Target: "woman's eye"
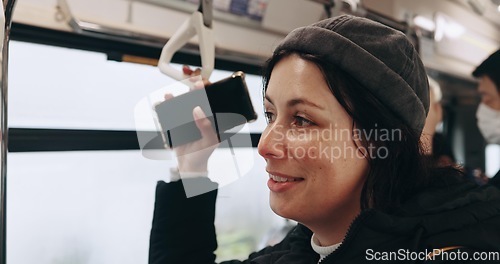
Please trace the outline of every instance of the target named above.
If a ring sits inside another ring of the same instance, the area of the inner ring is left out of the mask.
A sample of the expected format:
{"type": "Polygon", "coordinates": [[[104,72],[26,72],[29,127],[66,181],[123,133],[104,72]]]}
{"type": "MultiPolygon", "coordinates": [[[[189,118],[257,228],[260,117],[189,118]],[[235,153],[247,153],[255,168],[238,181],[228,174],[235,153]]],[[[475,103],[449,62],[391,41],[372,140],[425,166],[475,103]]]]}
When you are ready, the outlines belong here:
{"type": "Polygon", "coordinates": [[[264,112],[264,113],[267,123],[272,123],[274,121],[275,117],[273,113],[269,112],[264,112]]]}
{"type": "Polygon", "coordinates": [[[299,116],[294,116],[294,125],[295,125],[299,127],[304,127],[312,125],[314,125],[315,124],[311,121],[303,117],[299,116]]]}

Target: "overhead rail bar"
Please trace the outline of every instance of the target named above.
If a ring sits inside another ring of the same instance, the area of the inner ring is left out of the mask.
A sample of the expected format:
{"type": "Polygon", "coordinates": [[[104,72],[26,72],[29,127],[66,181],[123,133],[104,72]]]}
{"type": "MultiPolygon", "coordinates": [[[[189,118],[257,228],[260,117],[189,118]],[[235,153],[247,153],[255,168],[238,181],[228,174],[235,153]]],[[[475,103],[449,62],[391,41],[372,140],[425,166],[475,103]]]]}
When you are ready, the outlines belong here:
{"type": "MultiPolygon", "coordinates": [[[[104,26],[98,24],[80,20],[72,12],[67,0],[57,0],[57,13],[56,17],[61,21],[65,21],[75,33],[85,36],[98,38],[146,46],[163,47],[168,40],[167,38],[164,38],[147,34],[138,33],[116,28],[104,26]]],[[[266,58],[262,57],[252,57],[251,55],[228,50],[219,49],[217,57],[226,61],[233,61],[237,63],[249,64],[253,66],[257,65],[261,66],[265,62],[266,58]]],[[[190,54],[198,53],[197,45],[188,44],[181,49],[190,54]]],[[[150,1],[142,0],[128,0],[132,3],[135,2],[139,2],[147,4],[152,4],[164,8],[169,8],[165,5],[156,4],[150,1]]],[[[213,15],[207,16],[203,19],[203,25],[208,24],[208,19],[213,20],[213,15]]],[[[207,4],[213,5],[212,4],[211,0],[210,3],[206,3],[205,13],[212,12],[213,8],[207,6],[207,4]]],[[[236,24],[233,20],[231,23],[236,24]]]]}
{"type": "Polygon", "coordinates": [[[139,33],[132,31],[124,30],[112,27],[105,26],[98,24],[81,20],[74,16],[66,0],[57,0],[57,17],[61,20],[66,21],[73,31],[78,33],[97,34],[102,34],[108,37],[122,40],[127,42],[134,41],[141,41],[159,43],[164,43],[167,39],[147,34],[139,33]]]}

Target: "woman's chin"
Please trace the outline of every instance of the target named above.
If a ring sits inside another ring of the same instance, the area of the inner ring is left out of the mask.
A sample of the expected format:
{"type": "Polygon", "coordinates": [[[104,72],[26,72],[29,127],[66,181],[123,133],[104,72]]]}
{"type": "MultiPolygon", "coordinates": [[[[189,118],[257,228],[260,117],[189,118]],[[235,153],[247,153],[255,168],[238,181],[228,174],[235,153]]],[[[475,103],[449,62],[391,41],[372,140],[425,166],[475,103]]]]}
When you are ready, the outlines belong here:
{"type": "Polygon", "coordinates": [[[295,216],[295,211],[296,211],[294,206],[289,203],[291,202],[282,201],[278,198],[273,199],[271,195],[270,202],[270,207],[273,212],[278,215],[284,218],[289,219],[295,220],[296,214],[295,216]]]}

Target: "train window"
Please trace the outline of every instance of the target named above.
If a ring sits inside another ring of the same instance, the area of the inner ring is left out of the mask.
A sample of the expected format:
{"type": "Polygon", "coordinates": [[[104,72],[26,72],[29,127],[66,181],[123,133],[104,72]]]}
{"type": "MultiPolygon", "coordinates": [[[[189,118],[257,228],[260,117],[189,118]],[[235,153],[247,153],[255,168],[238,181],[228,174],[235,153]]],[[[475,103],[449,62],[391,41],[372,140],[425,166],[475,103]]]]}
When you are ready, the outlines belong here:
{"type": "MultiPolygon", "coordinates": [[[[117,263],[128,264],[147,263],[148,247],[154,201],[155,182],[165,178],[168,169],[174,163],[162,161],[154,161],[142,158],[140,151],[99,151],[79,152],[68,152],[10,153],[8,161],[9,174],[8,189],[7,238],[8,258],[7,263],[38,263],[42,264],[63,263],[117,263]],[[30,254],[26,254],[26,248],[30,248],[30,254]]],[[[219,247],[218,258],[224,259],[244,258],[260,244],[268,232],[283,225],[283,220],[270,211],[268,203],[267,176],[262,171],[264,162],[253,149],[247,149],[255,154],[255,164],[249,174],[238,181],[219,190],[216,219],[219,247]]]]}
{"type": "MultiPolygon", "coordinates": [[[[134,107],[143,97],[156,90],[173,83],[172,79],[162,74],[156,67],[127,63],[108,61],[105,54],[22,42],[12,41],[10,49],[9,83],[9,122],[11,127],[40,128],[134,130],[134,107]]],[[[265,120],[262,115],[262,84],[260,76],[247,74],[247,82],[256,112],[261,115],[256,122],[249,124],[249,132],[260,133],[265,127],[265,120]]],[[[229,76],[231,72],[215,70],[210,80],[218,80],[229,76]]]]}
{"type": "Polygon", "coordinates": [[[10,49],[10,59],[9,80],[10,84],[9,99],[10,127],[35,127],[93,129],[134,129],[133,106],[144,94],[171,81],[156,71],[152,67],[107,61],[106,54],[12,41],[10,49]]]}
{"type": "MultiPolygon", "coordinates": [[[[154,202],[155,185],[158,180],[166,179],[170,167],[175,165],[173,161],[160,161],[145,159],[140,150],[110,150],[101,151],[18,151],[9,153],[8,163],[7,208],[7,263],[120,263],[127,264],[146,263],[154,202]],[[25,254],[28,247],[31,253],[25,254]]],[[[10,49],[9,86],[9,128],[73,129],[78,131],[119,130],[131,131],[135,130],[134,107],[143,97],[173,81],[160,73],[156,67],[110,61],[101,53],[12,41],[10,49]]],[[[219,244],[218,260],[244,258],[260,245],[270,231],[279,229],[285,221],[271,212],[268,202],[269,191],[266,186],[267,175],[260,169],[266,165],[255,148],[240,148],[237,150],[252,156],[254,164],[243,177],[219,190],[216,221],[219,244]]],[[[261,77],[247,74],[247,82],[256,112],[262,115],[261,77]]],[[[258,121],[249,125],[249,133],[261,133],[265,126],[265,119],[259,116],[258,121]]],[[[209,171],[227,167],[227,160],[210,159],[209,171]]],[[[212,79],[216,80],[229,76],[230,72],[215,70],[212,79]]],[[[231,155],[230,148],[218,149],[219,153],[231,155]]],[[[73,150],[71,145],[64,150],[73,150]]]]}
{"type": "Polygon", "coordinates": [[[486,175],[490,177],[493,177],[500,169],[500,145],[493,144],[489,144],[486,148],[485,159],[486,157],[486,175]]]}

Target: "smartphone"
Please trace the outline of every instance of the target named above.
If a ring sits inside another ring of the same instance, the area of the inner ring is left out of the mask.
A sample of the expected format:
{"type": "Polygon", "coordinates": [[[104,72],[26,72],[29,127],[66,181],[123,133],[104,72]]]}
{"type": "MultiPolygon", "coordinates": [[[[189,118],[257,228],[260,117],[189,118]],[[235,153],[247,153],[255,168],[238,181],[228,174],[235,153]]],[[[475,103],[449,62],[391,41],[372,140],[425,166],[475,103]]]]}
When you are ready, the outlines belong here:
{"type": "Polygon", "coordinates": [[[154,108],[160,125],[164,143],[171,147],[176,147],[197,140],[201,138],[201,134],[194,121],[192,113],[195,106],[200,106],[216,131],[220,141],[223,137],[222,134],[226,131],[239,125],[256,120],[257,115],[253,107],[245,80],[245,74],[240,71],[234,73],[229,77],[206,86],[205,89],[194,90],[157,104],[154,108]]]}

